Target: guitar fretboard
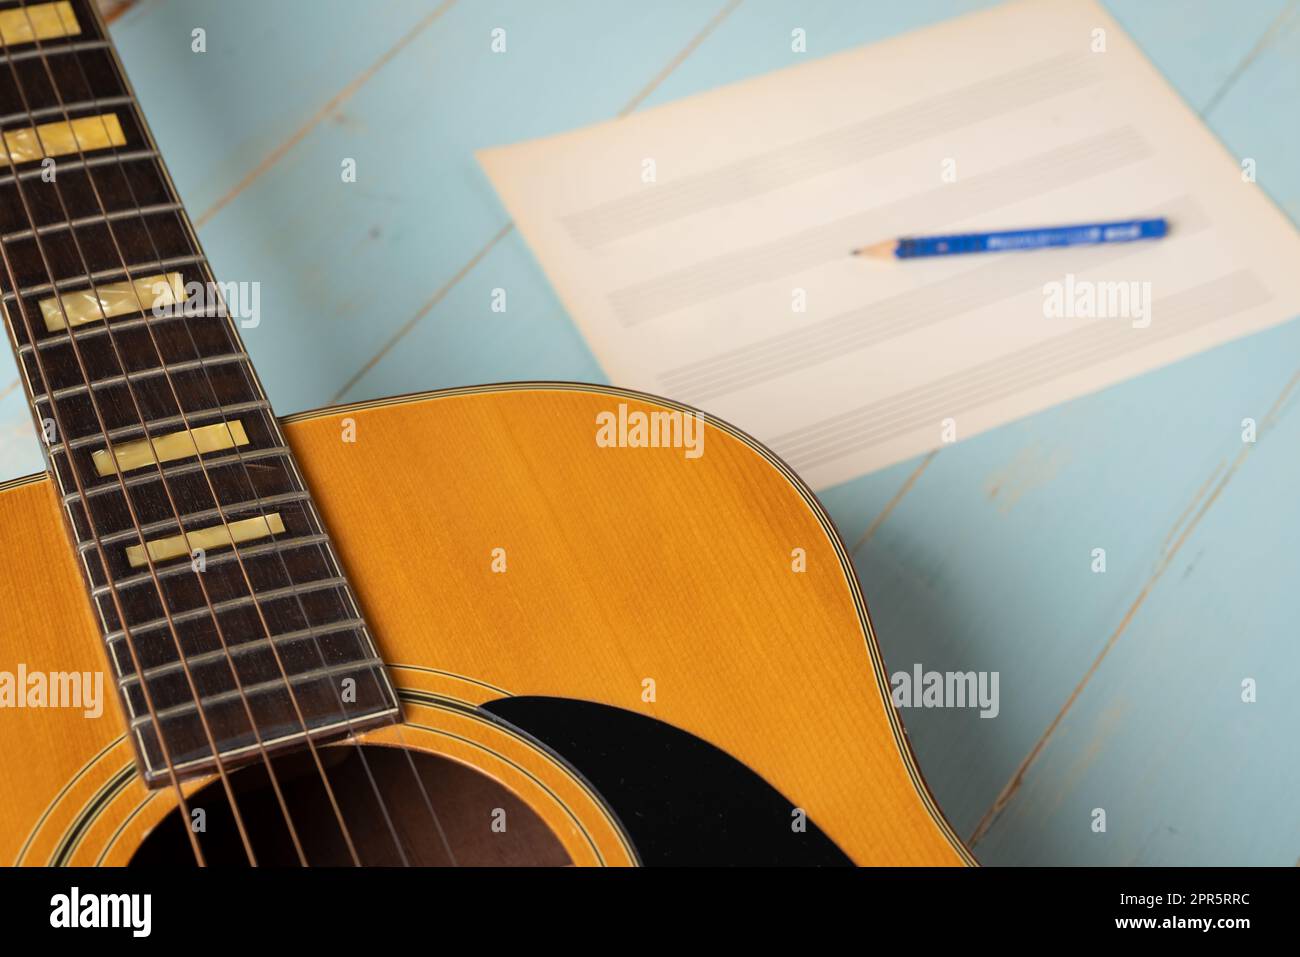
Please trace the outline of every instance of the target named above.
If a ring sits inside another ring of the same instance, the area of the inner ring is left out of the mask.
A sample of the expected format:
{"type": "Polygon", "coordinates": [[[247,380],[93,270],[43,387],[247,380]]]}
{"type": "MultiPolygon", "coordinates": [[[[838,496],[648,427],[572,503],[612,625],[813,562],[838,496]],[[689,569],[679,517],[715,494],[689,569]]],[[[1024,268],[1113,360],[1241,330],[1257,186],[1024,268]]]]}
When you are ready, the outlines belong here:
{"type": "Polygon", "coordinates": [[[95,10],[84,0],[0,4],[0,302],[103,636],[144,775],[152,785],[186,777],[314,738],[397,719],[396,698],[318,515],[236,329],[214,292],[218,288],[95,10]]]}

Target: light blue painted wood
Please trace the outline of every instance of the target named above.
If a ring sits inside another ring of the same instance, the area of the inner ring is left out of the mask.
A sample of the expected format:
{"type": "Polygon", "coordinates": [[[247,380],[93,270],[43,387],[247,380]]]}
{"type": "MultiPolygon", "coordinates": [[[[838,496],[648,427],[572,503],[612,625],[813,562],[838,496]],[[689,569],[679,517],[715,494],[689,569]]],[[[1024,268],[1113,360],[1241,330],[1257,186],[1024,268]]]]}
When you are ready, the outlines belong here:
{"type": "MultiPolygon", "coordinates": [[[[219,5],[192,1],[138,4],[111,26],[112,33],[187,207],[195,219],[230,191],[277,146],[434,9],[426,0],[388,0],[362,5],[342,0],[316,0],[310,12],[293,3],[268,4],[257,0],[229,0],[219,5]],[[207,31],[207,53],[191,51],[191,31],[201,27],[207,31]]],[[[40,471],[44,464],[25,403],[11,394],[0,397],[0,478],[40,471]]],[[[19,373],[9,349],[0,349],[0,392],[15,382],[19,373]]]]}
{"type": "MultiPolygon", "coordinates": [[[[995,5],[995,0],[915,0],[905,3],[852,4],[836,0],[814,0],[792,4],[783,0],[747,0],[690,60],[674,71],[647,101],[646,106],[658,105],[720,85],[735,82],[872,42],[876,42],[959,15],[995,5]],[[791,50],[791,31],[796,28],[805,30],[807,53],[796,53],[791,50]]],[[[871,91],[843,91],[844,96],[869,96],[871,91]]]]}
{"type": "MultiPolygon", "coordinates": [[[[262,280],[265,324],[246,337],[257,358],[287,372],[268,381],[272,402],[285,411],[323,404],[384,345],[395,329],[416,315],[508,221],[471,155],[478,148],[612,116],[639,91],[707,20],[712,10],[693,4],[628,8],[591,0],[566,4],[563,18],[546,5],[508,1],[457,5],[357,93],[337,121],[322,125],[211,223],[204,236],[221,275],[262,280]],[[357,160],[358,182],[342,183],[339,165],[345,156],[357,160]],[[492,29],[506,30],[507,53],[494,55],[489,46],[492,29]]],[[[435,343],[407,341],[389,357],[407,370],[405,375],[386,370],[348,398],[493,380],[516,375],[591,379],[600,373],[536,268],[496,270],[520,261],[517,254],[487,257],[477,274],[420,325],[438,336],[435,343]],[[491,314],[488,292],[498,286],[508,289],[508,313],[491,314]]]]}
{"type": "Polygon", "coordinates": [[[1288,214],[1294,222],[1300,222],[1300,124],[1295,118],[1300,100],[1300,0],[1290,0],[1285,19],[1278,22],[1266,45],[1252,59],[1250,65],[1215,104],[1208,118],[1212,127],[1237,156],[1256,160],[1259,184],[1288,214]]]}
{"type": "MultiPolygon", "coordinates": [[[[0,400],[0,480],[41,471],[44,467],[41,449],[37,441],[31,413],[23,393],[16,383],[11,381],[12,388],[0,400]]],[[[11,375],[17,376],[16,368],[11,375]]]]}
{"type": "MultiPolygon", "coordinates": [[[[997,670],[1005,677],[1003,717],[987,722],[968,712],[911,712],[908,726],[939,799],[962,831],[969,834],[1050,723],[1127,611],[1161,555],[1166,533],[1211,473],[1225,443],[1233,442],[1241,415],[1224,405],[1266,406],[1291,369],[1258,361],[1286,356],[1254,341],[1161,373],[944,452],[860,553],[859,567],[888,659],[902,667],[916,661],[941,670],[997,670]],[[1104,579],[1087,571],[1090,549],[1107,546],[1111,564],[1104,579]],[[1203,376],[1224,386],[1207,391],[1203,376]],[[1252,357],[1232,369],[1233,355],[1252,357]]],[[[746,4],[647,100],[651,104],[788,63],[789,9],[746,4]]],[[[1137,32],[1137,41],[1175,70],[1171,81],[1197,107],[1211,100],[1219,82],[1199,79],[1207,63],[1215,77],[1228,77],[1278,13],[1279,6],[1252,9],[1254,29],[1243,29],[1238,15],[1226,27],[1137,32]]],[[[827,494],[830,509],[849,539],[855,541],[918,463],[908,463],[827,494]]],[[[842,5],[800,8],[798,23],[813,37],[835,37],[826,52],[869,39],[862,21],[845,21],[842,5]]],[[[407,381],[408,372],[443,340],[444,329],[420,325],[409,338],[411,345],[375,369],[382,382],[407,381]]],[[[992,862],[1037,858],[1024,843],[1004,839],[981,852],[992,862]]],[[[1207,853],[1230,853],[1212,834],[1187,831],[1185,841],[1207,853]]],[[[546,298],[524,317],[532,322],[559,307],[546,298]]]]}
{"type": "MultiPolygon", "coordinates": [[[[197,220],[333,98],[438,9],[430,0],[371,0],[363,5],[347,0],[267,3],[263,0],[223,0],[218,5],[201,0],[170,0],[135,6],[111,27],[113,36],[189,212],[197,220]],[[206,30],[207,53],[192,52],[192,30],[206,30]]],[[[437,30],[437,19],[423,29],[437,30]]]]}
{"type": "MultiPolygon", "coordinates": [[[[507,220],[471,157],[475,148],[610,117],[636,95],[708,21],[716,9],[687,3],[624,10],[595,0],[568,3],[563,18],[525,0],[454,3],[322,122],[309,127],[301,142],[200,230],[217,274],[225,281],[260,281],[264,323],[244,334],[277,409],[285,413],[324,405],[401,324],[413,316],[507,220]],[[491,29],[506,28],[508,55],[493,55],[488,47],[491,29]],[[339,167],[344,156],[358,160],[358,183],[343,184],[339,167]],[[586,56],[567,55],[577,45],[586,56]]],[[[173,0],[124,17],[113,32],[187,205],[197,219],[361,74],[435,6],[427,2],[379,5],[333,4],[322,18],[315,7],[173,0]],[[191,53],[189,31],[200,24],[208,31],[209,54],[191,53]]],[[[514,308],[506,325],[490,327],[486,299],[428,321],[449,333],[442,344],[416,363],[417,377],[374,381],[379,394],[518,377],[598,380],[602,374],[536,269],[509,271],[514,308]],[[529,299],[549,301],[549,320],[521,322],[529,299]]],[[[0,446],[2,472],[20,474],[41,468],[40,450],[30,438],[0,446]]],[[[30,435],[21,407],[3,419],[5,434],[30,435]]],[[[0,359],[0,388],[18,374],[7,351],[0,359]]]]}
{"type": "MultiPolygon", "coordinates": [[[[940,452],[856,559],[888,659],[903,668],[917,659],[938,670],[997,669],[1002,672],[1003,719],[988,722],[962,712],[909,711],[906,722],[928,778],[960,832],[969,836],[1050,724],[1160,565],[1169,532],[1218,467],[1240,448],[1240,419],[1263,414],[1294,373],[1300,329],[1293,325],[1228,346],[940,452]],[[1098,577],[1088,570],[1090,549],[1107,547],[1108,572],[1098,577]]],[[[1218,861],[1291,863],[1300,842],[1291,824],[1274,816],[1264,829],[1244,804],[1231,827],[1188,808],[1175,791],[1144,788],[1136,771],[1167,746],[1145,721],[1123,719],[1110,728],[1113,741],[1123,741],[1131,766],[1099,779],[1113,807],[1122,807],[1127,820],[1159,821],[1165,812],[1178,817],[1158,859],[1165,862],[1218,861]],[[1290,841],[1243,841],[1242,831],[1289,836],[1290,841]]],[[[1090,842],[1089,819],[1059,795],[1085,794],[1094,739],[1074,739],[1057,730],[1028,780],[1042,782],[1036,792],[1020,789],[975,853],[990,864],[1028,861],[1122,863],[1131,849],[1123,840],[1090,842]]],[[[1181,81],[1221,55],[1210,30],[1193,31],[1206,39],[1199,49],[1168,49],[1188,37],[1161,31],[1146,36],[1130,23],[1140,44],[1175,74],[1173,84],[1188,96],[1198,83],[1181,81]]],[[[1289,132],[1275,133],[1287,100],[1252,98],[1250,108],[1233,112],[1241,128],[1228,145],[1284,156],[1289,132]]],[[[841,526],[869,522],[891,490],[873,476],[831,492],[841,526]],[[852,512],[854,500],[867,502],[866,512],[852,512]]],[[[1179,760],[1213,792],[1220,782],[1202,772],[1225,755],[1208,746],[1188,748],[1179,760]]],[[[1235,576],[1207,584],[1223,611],[1222,631],[1234,634],[1235,576]]],[[[1270,160],[1260,185],[1282,199],[1297,167],[1270,160]]],[[[1168,688],[1197,679],[1197,662],[1172,655],[1166,663],[1168,688]]],[[[1123,679],[1109,654],[1080,701],[1123,679]]],[[[1220,544],[1228,556],[1248,552],[1254,545],[1244,533],[1220,544]]],[[[1194,717],[1158,687],[1152,700],[1186,720],[1194,717]]],[[[1131,624],[1119,634],[1117,650],[1139,641],[1142,631],[1131,624]]],[[[1275,643],[1276,666],[1295,666],[1296,652],[1275,643]]],[[[1294,78],[1300,56],[1279,52],[1280,70],[1294,78]]],[[[1266,58],[1262,56],[1236,81],[1248,90],[1266,58]]],[[[1277,733],[1256,744],[1259,755],[1286,744],[1277,733]]],[[[1262,769],[1247,787],[1271,789],[1271,771],[1262,769]]],[[[1073,728],[1082,718],[1071,708],[1061,728],[1073,728]]],[[[1215,798],[1224,814],[1232,805],[1220,789],[1215,798]]],[[[1257,24],[1260,35],[1278,12],[1274,9],[1257,24]]],[[[1152,592],[1161,597],[1169,582],[1161,576],[1152,592]]],[[[1245,58],[1255,43],[1241,41],[1236,50],[1245,58]]],[[[1274,728],[1296,725],[1294,710],[1274,728]]],[[[1208,102],[1216,93],[1202,83],[1199,94],[1208,102]]],[[[1271,604],[1285,602],[1280,582],[1271,604]]],[[[1143,602],[1133,623],[1150,612],[1143,602]]]]}
{"type": "MultiPolygon", "coordinates": [[[[1123,464],[1139,450],[1121,435],[1103,448],[1105,473],[1147,490],[1176,490],[1170,499],[1192,504],[1183,475],[1216,482],[1242,449],[1240,423],[1247,416],[1263,421],[1269,407],[1285,394],[1276,430],[1264,435],[1177,551],[1007,808],[976,851],[990,861],[1073,860],[1089,863],[1208,863],[1293,864],[1300,854],[1300,823],[1284,807],[1295,790],[1296,747],[1288,730],[1300,724],[1300,700],[1293,694],[1299,656],[1294,640],[1297,520],[1291,488],[1298,465],[1294,381],[1300,370],[1300,323],[1227,346],[1112,391],[1154,421],[1142,437],[1160,456],[1134,469],[1123,464]],[[1241,703],[1239,682],[1252,675],[1273,692],[1254,706],[1241,703]],[[1096,806],[1107,807],[1112,828],[1105,836],[1092,834],[1087,815],[1096,806]]],[[[1281,121],[1300,94],[1300,11],[1293,3],[1286,18],[1208,116],[1212,126],[1239,155],[1258,158],[1261,184],[1294,219],[1299,141],[1294,124],[1281,121]]],[[[1148,517],[1131,512],[1128,540],[1148,554],[1147,582],[1165,556],[1165,539],[1148,517]]],[[[1054,486],[1071,508],[1086,499],[1079,489],[1054,486]]]]}
{"type": "MultiPolygon", "coordinates": [[[[828,492],[822,497],[851,545],[890,666],[1001,672],[1001,716],[985,721],[969,711],[906,711],[905,720],[929,782],[960,832],[969,836],[1101,655],[1099,664],[975,850],[985,862],[1292,863],[1300,852],[1300,832],[1286,798],[1295,794],[1298,648],[1290,638],[1299,518],[1293,496],[1297,468],[1294,396],[1173,555],[1168,551],[1241,448],[1240,419],[1264,416],[1296,373],[1300,323],[1227,346],[828,492]],[[1261,679],[1259,704],[1239,703],[1240,677],[1261,679]],[[1091,808],[1107,808],[1108,834],[1089,830],[1091,808]],[[1091,548],[1107,548],[1107,573],[1089,571],[1091,548]]],[[[475,148],[551,133],[612,116],[651,85],[647,106],[791,64],[789,30],[804,27],[813,57],[879,39],[988,4],[937,0],[903,4],[743,0],[683,62],[672,63],[723,5],[681,0],[652,5],[574,0],[557,8],[513,0],[454,3],[371,76],[365,72],[435,7],[424,0],[328,5],[326,17],[302,18],[302,5],[168,1],[141,6],[114,29],[185,198],[200,216],[304,128],[305,134],[201,229],[221,278],[262,280],[264,324],[246,335],[279,410],[326,404],[408,323],[411,328],[345,394],[353,399],[480,381],[603,377],[517,233],[492,242],[508,220],[473,158],[475,148]],[[189,30],[208,28],[207,58],[189,53],[189,30]],[[490,54],[488,30],[506,27],[509,53],[490,54]],[[359,183],[340,183],[339,161],[357,158],[359,183]],[[496,286],[509,291],[506,316],[487,309],[496,286]],[[337,111],[313,125],[323,103],[351,88],[337,111]]],[[[1238,155],[1257,158],[1260,188],[1300,217],[1300,53],[1294,1],[1113,0],[1107,5],[1179,91],[1238,155]]],[[[0,395],[0,475],[40,468],[37,448],[20,398],[0,395]]],[[[0,391],[11,378],[7,355],[0,360],[0,391]]]]}
{"type": "MultiPolygon", "coordinates": [[[[1158,572],[1189,510],[1204,500],[1203,488],[1241,448],[1241,418],[1261,418],[1296,371],[1300,325],[1294,324],[1207,353],[941,451],[855,559],[886,656],[893,667],[907,670],[914,661],[937,670],[997,670],[1001,676],[1001,715],[992,721],[964,711],[908,711],[905,720],[929,782],[961,833],[969,836],[1158,572]],[[1106,548],[1107,571],[1091,572],[1092,548],[1106,548]]],[[[1039,859],[1083,861],[1063,853],[1043,858],[1043,832],[1004,836],[1017,819],[1004,815],[975,853],[989,864],[1039,859]]],[[[1221,606],[1220,635],[1236,635],[1237,576],[1197,581],[1221,606]]],[[[1242,860],[1208,821],[1200,832],[1185,827],[1181,849],[1190,856],[1221,852],[1221,860],[1242,860]]],[[[1165,663],[1164,681],[1151,691],[1167,707],[1175,703],[1165,692],[1203,663],[1174,649],[1165,663]]],[[[1124,776],[1105,781],[1112,803],[1137,804],[1148,817],[1162,809],[1124,776]]],[[[1138,752],[1166,747],[1142,722],[1125,722],[1112,731],[1138,752]]],[[[1116,649],[1139,641],[1149,596],[1117,639],[1116,649]]],[[[1245,531],[1219,543],[1227,559],[1251,551],[1256,545],[1245,531]]],[[[1124,676],[1108,654],[1094,680],[1097,690],[1124,676]]],[[[1189,747],[1181,760],[1202,767],[1214,767],[1214,751],[1189,747]]],[[[1087,845],[1100,862],[1119,863],[1117,845],[1087,845]]],[[[1295,648],[1278,643],[1274,668],[1295,662],[1295,648]]],[[[1271,789],[1272,769],[1259,767],[1252,787],[1271,789]]],[[[1300,702],[1292,702],[1278,729],[1296,726],[1300,702]]],[[[1289,591],[1278,578],[1273,607],[1286,607],[1289,591]]],[[[1260,755],[1287,744],[1280,730],[1276,740],[1260,742],[1260,755]]],[[[1199,527],[1178,556],[1203,547],[1199,527]]],[[[1069,738],[1055,737],[1046,752],[1070,751],[1069,738]]],[[[1157,596],[1178,573],[1170,571],[1153,583],[1157,596]]],[[[1054,821],[1064,835],[1080,821],[1054,821]]],[[[1271,853],[1284,856],[1295,849],[1273,844],[1271,853]]],[[[1260,444],[1286,441],[1270,434],[1260,444]]],[[[853,494],[841,486],[835,500],[853,494]]],[[[1064,728],[1079,720],[1071,710],[1064,728]]]]}
{"type": "Polygon", "coordinates": [[[1247,4],[1230,3],[1223,0],[1104,0],[1106,7],[1189,104],[1201,111],[1233,77],[1272,23],[1282,14],[1296,6],[1293,0],[1260,0],[1247,4]]]}
{"type": "MultiPolygon", "coordinates": [[[[606,380],[585,346],[569,337],[546,339],[536,333],[566,314],[520,236],[512,231],[500,244],[511,252],[505,260],[490,259],[474,270],[475,294],[464,294],[441,304],[341,398],[352,401],[431,385],[455,385],[515,378],[606,380]],[[494,287],[506,288],[510,298],[506,317],[490,313],[488,295],[494,287]],[[487,363],[478,362],[485,341],[493,351],[487,363]],[[445,355],[450,359],[431,368],[428,357],[445,355]],[[522,267],[499,271],[497,264],[522,267]]],[[[845,4],[832,0],[799,5],[797,14],[781,0],[745,0],[696,51],[671,71],[642,102],[651,105],[790,65],[801,58],[790,50],[790,30],[799,25],[809,33],[810,56],[834,52],[919,27],[953,13],[990,5],[986,2],[884,4],[870,15],[845,16],[845,4]]],[[[508,218],[473,156],[472,149],[564,131],[580,124],[573,119],[575,103],[560,103],[547,96],[527,126],[500,130],[470,120],[471,133],[436,160],[441,177],[462,186],[453,209],[467,222],[506,223],[508,218]]],[[[679,2],[654,5],[652,31],[662,31],[665,12],[693,11],[689,30],[680,32],[660,59],[646,61],[639,83],[595,110],[586,110],[584,123],[611,118],[625,105],[632,92],[639,92],[722,6],[679,2]]],[[[537,75],[523,70],[479,74],[491,89],[469,85],[461,97],[476,118],[491,101],[530,97],[537,75]]],[[[482,234],[462,231],[455,235],[440,234],[446,245],[436,250],[439,277],[471,260],[482,234]]],[[[634,5],[605,5],[625,19],[634,5]]],[[[496,20],[476,7],[485,27],[467,32],[471,37],[496,20]]],[[[514,32],[519,42],[532,43],[520,33],[529,28],[522,23],[514,32]]],[[[563,23],[572,31],[579,21],[566,18],[563,23]]]]}
{"type": "MultiPolygon", "coordinates": [[[[1300,479],[1300,422],[1293,390],[1274,429],[1263,434],[1181,547],[1054,739],[980,849],[986,860],[1009,861],[1162,864],[1293,864],[1300,855],[1300,822],[1293,810],[1300,782],[1300,751],[1292,733],[1300,722],[1300,668],[1296,668],[1297,577],[1300,565],[1295,546],[1300,512],[1293,490],[1300,479]],[[1090,829],[1093,808],[1106,809],[1107,832],[1099,835],[1090,829]],[[1244,679],[1258,682],[1258,702],[1242,702],[1244,679]]],[[[1263,364],[1266,372],[1299,365],[1300,327],[1294,324],[1233,348],[1242,372],[1263,364]],[[1269,361],[1269,352],[1289,354],[1286,361],[1269,361]]],[[[1232,422],[1225,422],[1224,460],[1241,454],[1243,447],[1232,422]]],[[[1226,363],[1197,361],[1187,371],[1200,380],[1225,369],[1226,363]]]]}

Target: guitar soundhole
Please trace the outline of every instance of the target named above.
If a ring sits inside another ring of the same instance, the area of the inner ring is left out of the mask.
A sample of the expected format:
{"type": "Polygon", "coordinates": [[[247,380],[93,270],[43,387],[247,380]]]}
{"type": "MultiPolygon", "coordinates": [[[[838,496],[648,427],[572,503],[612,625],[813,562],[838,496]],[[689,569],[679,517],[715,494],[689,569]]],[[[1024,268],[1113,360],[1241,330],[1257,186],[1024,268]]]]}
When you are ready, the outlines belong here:
{"type": "MultiPolygon", "coordinates": [[[[312,866],[347,866],[355,863],[339,823],[341,817],[363,866],[421,866],[570,865],[571,859],[552,831],[530,807],[494,779],[461,763],[435,755],[389,747],[345,745],[317,749],[340,813],[335,811],[311,754],[297,753],[273,759],[276,777],[308,863],[312,866]]],[[[259,762],[228,774],[237,806],[259,866],[299,866],[300,860],[264,763],[259,762]]],[[[196,831],[208,865],[248,865],[249,861],[224,789],[217,780],[189,798],[190,813],[204,828],[196,831]]],[[[132,866],[173,866],[196,863],[180,809],[168,814],[141,844],[131,861],[132,866]]]]}

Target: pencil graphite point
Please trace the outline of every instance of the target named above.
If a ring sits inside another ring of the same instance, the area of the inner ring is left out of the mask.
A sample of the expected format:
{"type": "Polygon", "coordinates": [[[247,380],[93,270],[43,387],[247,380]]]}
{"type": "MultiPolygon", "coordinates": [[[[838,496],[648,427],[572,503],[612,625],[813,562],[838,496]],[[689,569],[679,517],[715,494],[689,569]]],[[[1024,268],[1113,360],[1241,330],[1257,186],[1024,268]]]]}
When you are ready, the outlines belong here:
{"type": "Polygon", "coordinates": [[[897,240],[887,240],[872,245],[861,247],[851,250],[851,255],[876,258],[887,258],[893,256],[897,245],[897,240]]]}

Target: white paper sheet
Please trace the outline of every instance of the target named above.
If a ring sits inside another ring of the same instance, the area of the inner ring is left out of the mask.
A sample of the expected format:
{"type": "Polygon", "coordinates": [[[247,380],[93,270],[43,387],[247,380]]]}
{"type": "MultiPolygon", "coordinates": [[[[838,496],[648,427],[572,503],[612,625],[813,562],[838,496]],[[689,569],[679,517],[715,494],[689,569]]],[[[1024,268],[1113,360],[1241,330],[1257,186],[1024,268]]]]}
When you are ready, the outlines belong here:
{"type": "Polygon", "coordinates": [[[1300,314],[1300,236],[1102,9],[1089,0],[1007,5],[568,134],[482,151],[480,160],[557,291],[614,383],[678,399],[716,414],[764,440],[816,489],[847,480],[1300,314]],[[1159,215],[1170,218],[1172,233],[1165,241],[893,262],[851,257],[850,249],[901,235],[1032,227],[1159,215]]]}

